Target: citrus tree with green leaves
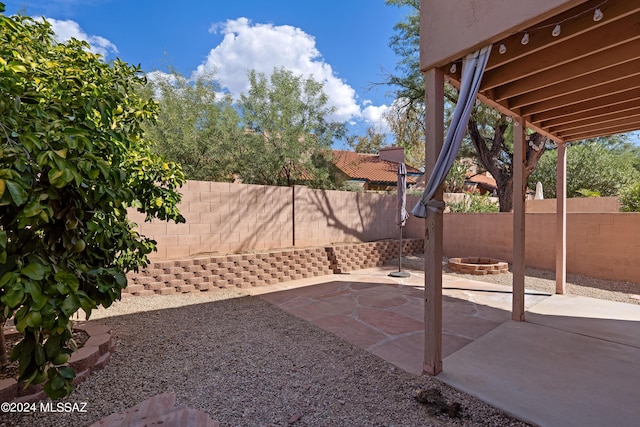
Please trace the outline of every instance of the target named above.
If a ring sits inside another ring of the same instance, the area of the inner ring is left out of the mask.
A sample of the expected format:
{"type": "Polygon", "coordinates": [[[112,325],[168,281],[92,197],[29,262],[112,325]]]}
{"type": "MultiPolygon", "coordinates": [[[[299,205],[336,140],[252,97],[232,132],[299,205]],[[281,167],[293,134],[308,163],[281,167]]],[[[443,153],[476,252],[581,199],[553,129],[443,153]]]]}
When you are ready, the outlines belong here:
{"type": "Polygon", "coordinates": [[[1,320],[12,319],[23,339],[11,350],[10,359],[19,361],[19,382],[25,385],[44,383],[44,391],[54,399],[70,395],[75,374],[66,363],[76,346],[72,338],[71,317],[81,309],[88,318],[94,308],[109,306],[121,296],[121,291],[126,285],[126,272],[148,264],[147,255],[155,249],[155,242],[139,234],[127,217],[127,208],[138,208],[149,219],[184,221],[177,208],[180,201],[179,187],[185,181],[180,168],[153,154],[142,130],[144,121],[155,119],[156,104],[137,95],[137,88],[145,82],[139,69],[117,60],[110,64],[88,50],[88,44],[75,40],[65,43],[55,43],[49,23],[24,17],[0,15],[0,310],[1,320]]]}

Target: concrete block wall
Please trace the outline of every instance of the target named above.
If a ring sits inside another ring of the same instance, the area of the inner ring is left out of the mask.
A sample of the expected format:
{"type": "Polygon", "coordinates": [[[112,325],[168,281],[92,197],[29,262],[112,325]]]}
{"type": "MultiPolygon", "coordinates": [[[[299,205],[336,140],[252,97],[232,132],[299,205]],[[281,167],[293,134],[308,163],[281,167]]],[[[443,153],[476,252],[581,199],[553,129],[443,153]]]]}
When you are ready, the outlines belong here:
{"type": "MultiPolygon", "coordinates": [[[[620,206],[617,197],[594,197],[592,198],[570,198],[566,199],[566,208],[568,213],[610,213],[619,212],[620,206]]],[[[525,200],[525,211],[528,213],[555,213],[557,206],[557,199],[543,199],[541,200],[525,200]]]]}
{"type": "Polygon", "coordinates": [[[295,246],[310,246],[325,245],[340,242],[363,242],[399,238],[399,229],[395,222],[397,199],[395,194],[362,193],[326,190],[316,190],[303,187],[295,187],[295,246]]]}
{"type": "MultiPolygon", "coordinates": [[[[399,239],[399,229],[395,223],[396,195],[318,190],[297,186],[292,188],[194,181],[190,181],[182,188],[183,200],[180,208],[187,221],[185,225],[156,221],[146,224],[142,215],[131,211],[130,218],[139,224],[139,232],[158,241],[158,252],[151,255],[151,259],[157,261],[230,254],[251,251],[309,247],[399,239]]],[[[612,212],[600,213],[573,213],[570,207],[567,217],[567,272],[640,283],[640,214],[612,212]]],[[[484,214],[461,214],[445,213],[444,218],[444,254],[453,257],[482,256],[512,262],[512,213],[484,214]]],[[[526,225],[526,263],[530,266],[551,270],[555,270],[555,215],[551,213],[533,213],[527,206],[526,225]]],[[[425,238],[424,220],[411,216],[404,228],[404,238],[425,238]]],[[[419,197],[407,196],[407,210],[411,211],[419,197]]],[[[588,209],[582,205],[574,205],[575,209],[588,209]]],[[[579,199],[583,204],[594,199],[579,199]]]]}
{"type": "Polygon", "coordinates": [[[291,225],[293,214],[290,188],[200,181],[189,181],[181,188],[182,202],[179,207],[186,220],[185,224],[176,224],[155,220],[150,223],[144,222],[144,216],[133,210],[129,210],[129,218],[138,224],[140,233],[157,241],[158,251],[150,255],[150,259],[179,259],[200,254],[219,253],[223,254],[249,250],[287,247],[292,246],[292,234],[291,225]]]}
{"type": "MultiPolygon", "coordinates": [[[[399,230],[395,223],[396,195],[308,189],[302,186],[280,187],[199,181],[188,181],[181,190],[182,202],[179,208],[186,220],[184,224],[167,223],[162,221],[144,222],[144,216],[134,210],[129,211],[129,218],[138,224],[140,233],[157,241],[158,251],[149,257],[154,260],[177,259],[199,255],[238,253],[246,251],[329,245],[338,242],[360,242],[398,238],[399,230]]],[[[409,220],[409,224],[421,221],[414,218],[409,220]]],[[[407,237],[423,237],[413,236],[405,230],[407,237]]]]}
{"type": "MultiPolygon", "coordinates": [[[[399,252],[399,240],[390,240],[379,242],[370,242],[358,244],[342,244],[332,246],[330,251],[332,264],[333,273],[346,273],[352,271],[380,266],[391,259],[398,258],[399,252]]],[[[403,256],[424,253],[424,239],[405,239],[403,242],[403,256]]]]}
{"type": "MultiPolygon", "coordinates": [[[[189,258],[180,260],[157,261],[139,272],[128,274],[128,285],[122,294],[136,296],[157,294],[168,295],[179,293],[199,292],[224,288],[240,288],[261,286],[305,278],[342,273],[359,269],[380,266],[386,261],[397,257],[399,252],[399,243],[395,241],[376,242],[295,249],[274,250],[262,252],[189,258]]],[[[422,252],[425,242],[421,239],[408,239],[403,241],[404,255],[422,252]]]]}
{"type": "Polygon", "coordinates": [[[640,283],[640,213],[617,213],[615,214],[576,214],[567,219],[567,270],[588,271],[590,276],[640,283]]]}
{"type": "MultiPolygon", "coordinates": [[[[606,279],[627,281],[640,284],[640,213],[567,213],[567,272],[606,279]]],[[[446,256],[453,257],[484,256],[512,262],[512,242],[513,230],[511,213],[488,214],[450,214],[444,214],[444,244],[443,251],[446,256]]],[[[527,213],[526,218],[525,262],[527,266],[550,270],[555,270],[555,245],[556,223],[555,214],[527,213]]]]}

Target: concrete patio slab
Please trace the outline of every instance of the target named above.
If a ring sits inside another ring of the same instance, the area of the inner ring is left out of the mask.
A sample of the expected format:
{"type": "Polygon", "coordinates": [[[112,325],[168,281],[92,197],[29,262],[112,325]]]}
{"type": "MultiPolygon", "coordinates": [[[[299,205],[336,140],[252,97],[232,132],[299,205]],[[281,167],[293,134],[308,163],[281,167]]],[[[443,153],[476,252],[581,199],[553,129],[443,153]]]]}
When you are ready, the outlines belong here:
{"type": "Polygon", "coordinates": [[[591,337],[531,323],[508,321],[443,360],[444,371],[437,377],[454,388],[475,396],[515,417],[537,425],[566,427],[637,426],[640,418],[640,387],[640,349],[591,337]]]}
{"type": "Polygon", "coordinates": [[[554,295],[529,309],[527,321],[536,324],[553,328],[560,328],[565,331],[628,345],[640,348],[640,306],[573,295],[554,295]]]}

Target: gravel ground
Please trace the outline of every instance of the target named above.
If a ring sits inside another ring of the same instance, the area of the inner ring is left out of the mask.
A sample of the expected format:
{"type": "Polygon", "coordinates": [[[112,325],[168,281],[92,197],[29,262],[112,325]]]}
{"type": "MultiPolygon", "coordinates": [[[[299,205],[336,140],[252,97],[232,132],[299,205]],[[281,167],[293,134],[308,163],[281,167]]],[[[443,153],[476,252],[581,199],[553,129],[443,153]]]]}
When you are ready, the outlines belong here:
{"type": "MultiPolygon", "coordinates": [[[[78,386],[67,402],[86,403],[87,413],[56,413],[0,414],[0,426],[83,426],[130,407],[157,394],[171,392],[177,394],[177,403],[205,411],[224,426],[525,426],[525,424],[472,397],[451,389],[435,378],[410,374],[379,358],[344,341],[257,298],[244,296],[240,290],[222,290],[200,294],[129,298],[92,315],[112,329],[117,346],[109,365],[78,386]],[[445,400],[442,405],[418,403],[416,396],[427,393],[430,403],[436,400],[439,391],[445,400]]],[[[569,274],[568,292],[575,294],[639,304],[638,284],[613,282],[569,274]]],[[[553,273],[528,268],[526,282],[528,288],[551,292],[554,288],[553,273]]],[[[512,284],[510,274],[484,276],[456,275],[506,285],[512,284]]],[[[402,262],[405,267],[421,269],[423,259],[411,257],[402,262]]]]}
{"type": "Polygon", "coordinates": [[[135,297],[117,303],[106,312],[95,313],[100,322],[110,326],[116,339],[116,350],[106,368],[91,375],[87,381],[78,385],[68,402],[77,403],[87,402],[87,413],[54,413],[0,414],[0,426],[84,426],[130,407],[157,394],[171,392],[177,395],[176,405],[186,405],[206,412],[224,426],[525,426],[525,424],[474,398],[451,389],[434,378],[409,374],[391,364],[275,307],[259,298],[242,296],[236,291],[221,291],[198,295],[135,297]],[[445,402],[440,406],[420,403],[415,398],[421,391],[435,403],[439,390],[445,402]]]}

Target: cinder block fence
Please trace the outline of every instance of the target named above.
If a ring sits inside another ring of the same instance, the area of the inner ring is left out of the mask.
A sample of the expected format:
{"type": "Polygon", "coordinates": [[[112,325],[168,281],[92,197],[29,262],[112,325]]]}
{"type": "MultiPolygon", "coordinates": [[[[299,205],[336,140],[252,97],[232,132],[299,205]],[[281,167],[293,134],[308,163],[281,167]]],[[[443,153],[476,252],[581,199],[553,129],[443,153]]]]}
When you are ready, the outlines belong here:
{"type": "MultiPolygon", "coordinates": [[[[261,251],[269,253],[307,250],[302,248],[332,248],[333,256],[340,257],[339,244],[354,244],[350,251],[363,251],[357,259],[377,258],[367,243],[398,239],[399,230],[395,222],[397,199],[395,194],[379,194],[309,189],[305,187],[279,187],[195,181],[189,181],[182,189],[183,199],[180,208],[187,221],[184,225],[156,221],[146,224],[142,215],[131,210],[130,218],[139,224],[139,232],[158,241],[158,252],[151,255],[156,264],[148,269],[152,272],[139,282],[132,282],[131,293],[151,291],[155,293],[185,292],[206,287],[207,278],[213,278],[222,286],[238,286],[250,277],[247,287],[279,278],[269,257],[253,271],[236,262],[235,253],[245,257],[248,252],[261,251]],[[220,275],[220,270],[231,266],[234,262],[233,268],[220,275]],[[194,271],[178,271],[177,267],[194,269],[194,271]]],[[[617,200],[603,198],[598,199],[568,199],[567,204],[567,271],[593,277],[640,283],[640,213],[617,213],[617,200]]],[[[443,254],[449,257],[487,257],[512,262],[512,214],[445,213],[443,254]]],[[[526,266],[551,270],[555,269],[555,238],[556,222],[552,200],[527,201],[526,213],[526,266]]],[[[404,229],[405,239],[421,239],[425,236],[424,220],[411,216],[404,229]]],[[[339,262],[332,270],[355,269],[360,261],[339,262]]],[[[418,198],[409,196],[407,200],[407,210],[411,210],[418,198]]],[[[279,272],[284,275],[302,275],[305,267],[298,272],[279,272]]],[[[306,258],[319,258],[315,255],[306,258]]]]}

